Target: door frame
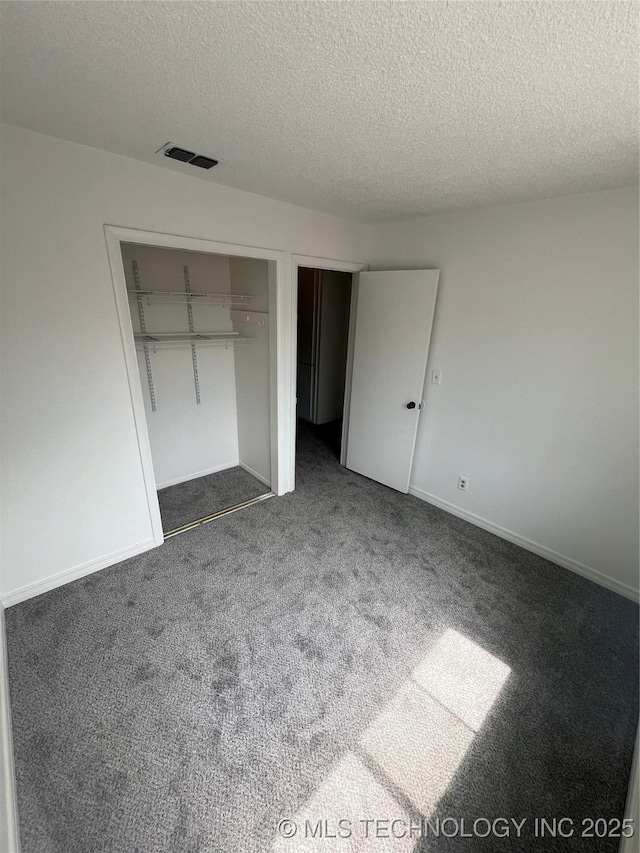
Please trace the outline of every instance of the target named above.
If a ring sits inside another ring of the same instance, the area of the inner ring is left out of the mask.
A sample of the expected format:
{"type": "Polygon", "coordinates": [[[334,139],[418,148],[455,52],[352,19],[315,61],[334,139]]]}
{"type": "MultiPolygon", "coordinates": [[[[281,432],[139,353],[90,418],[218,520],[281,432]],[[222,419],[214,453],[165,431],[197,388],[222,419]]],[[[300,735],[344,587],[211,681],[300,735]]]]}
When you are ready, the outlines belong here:
{"type": "Polygon", "coordinates": [[[349,262],[331,259],[294,254],[291,257],[291,312],[290,323],[292,392],[290,418],[291,429],[290,464],[292,490],[295,486],[295,460],[297,419],[296,415],[297,399],[297,336],[298,314],[298,267],[307,267],[322,270],[352,273],[352,284],[349,321],[347,355],[340,464],[345,465],[348,428],[355,333],[355,323],[357,307],[358,277],[359,272],[368,270],[368,264],[360,262],[349,262]]]}
{"type": "Polygon", "coordinates": [[[149,434],[139,370],[121,249],[121,243],[125,242],[157,247],[265,260],[268,264],[270,339],[271,490],[279,496],[293,489],[293,475],[291,445],[295,448],[295,433],[290,433],[289,413],[291,408],[290,342],[287,338],[291,283],[287,275],[286,252],[280,251],[105,224],[104,228],[123,352],[151,527],[155,544],[160,546],[164,541],[149,434]]]}

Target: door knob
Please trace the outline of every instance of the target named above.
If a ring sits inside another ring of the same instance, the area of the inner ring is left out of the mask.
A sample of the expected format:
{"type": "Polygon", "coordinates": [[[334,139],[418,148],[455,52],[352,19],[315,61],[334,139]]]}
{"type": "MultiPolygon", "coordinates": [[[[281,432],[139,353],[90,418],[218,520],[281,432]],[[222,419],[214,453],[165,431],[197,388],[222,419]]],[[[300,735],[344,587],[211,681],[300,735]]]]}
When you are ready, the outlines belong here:
{"type": "Polygon", "coordinates": [[[406,409],[413,409],[416,407],[416,403],[412,401],[408,403],[407,403],[406,407],[408,408],[406,409]]]}

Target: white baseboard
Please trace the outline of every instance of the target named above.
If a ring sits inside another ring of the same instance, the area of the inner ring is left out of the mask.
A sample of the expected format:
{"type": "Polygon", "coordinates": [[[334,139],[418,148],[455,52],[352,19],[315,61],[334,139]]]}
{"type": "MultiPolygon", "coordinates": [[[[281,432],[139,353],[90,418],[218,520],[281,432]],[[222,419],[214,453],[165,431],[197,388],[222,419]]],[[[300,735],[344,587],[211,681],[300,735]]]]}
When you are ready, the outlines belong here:
{"type": "Polygon", "coordinates": [[[640,601],[640,595],[639,591],[590,567],[569,558],[463,509],[414,486],[409,486],[409,493],[414,496],[450,513],[540,556],[562,567],[570,570],[596,583],[628,598],[636,602],[640,601]]]}
{"type": "Polygon", "coordinates": [[[19,853],[20,849],[17,796],[13,755],[7,655],[4,610],[0,606],[0,776],[2,784],[0,784],[1,797],[0,808],[0,850],[10,853],[19,853]]]}
{"type": "Polygon", "coordinates": [[[134,545],[111,553],[102,557],[92,560],[54,575],[32,583],[8,593],[2,595],[1,603],[6,608],[97,571],[149,550],[157,545],[154,539],[150,538],[134,545]]]}
{"type": "Polygon", "coordinates": [[[237,459],[199,472],[160,483],[156,484],[157,491],[168,487],[202,477],[238,466],[240,464],[237,459]]]}
{"type": "Polygon", "coordinates": [[[242,468],[269,488],[271,488],[271,484],[269,480],[252,468],[246,464],[241,461],[237,464],[242,468]]]}

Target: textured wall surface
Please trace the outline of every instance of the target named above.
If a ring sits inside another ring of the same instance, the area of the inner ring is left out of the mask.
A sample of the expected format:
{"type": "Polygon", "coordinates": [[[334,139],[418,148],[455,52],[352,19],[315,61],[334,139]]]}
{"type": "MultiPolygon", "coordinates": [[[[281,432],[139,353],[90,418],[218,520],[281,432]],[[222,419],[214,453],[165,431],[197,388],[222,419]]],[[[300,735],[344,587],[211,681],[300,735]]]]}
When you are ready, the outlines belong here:
{"type": "Polygon", "coordinates": [[[636,3],[317,2],[145,3],[28,3],[2,4],[2,121],[132,157],[156,162],[184,173],[317,209],[367,220],[383,220],[631,184],[637,177],[638,32],[636,3]],[[224,161],[209,173],[153,153],[169,140],[224,161]]]}

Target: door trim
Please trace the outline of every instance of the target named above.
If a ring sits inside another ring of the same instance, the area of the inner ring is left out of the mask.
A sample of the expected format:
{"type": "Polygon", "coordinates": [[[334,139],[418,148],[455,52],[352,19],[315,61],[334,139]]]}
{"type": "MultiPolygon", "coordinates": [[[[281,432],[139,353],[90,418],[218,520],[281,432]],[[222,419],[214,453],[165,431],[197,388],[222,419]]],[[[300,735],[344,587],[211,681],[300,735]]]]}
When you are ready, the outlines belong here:
{"type": "Polygon", "coordinates": [[[340,464],[343,465],[346,457],[346,437],[348,430],[349,407],[353,358],[353,345],[355,338],[355,319],[357,304],[357,281],[359,272],[368,270],[368,264],[361,262],[350,262],[309,256],[298,254],[291,254],[291,296],[289,326],[290,342],[291,406],[289,414],[290,436],[290,454],[291,490],[295,489],[295,459],[297,420],[296,416],[297,354],[298,292],[298,267],[307,267],[322,270],[352,273],[352,286],[348,338],[345,390],[345,402],[343,410],[343,425],[340,464]]]}
{"type": "Polygon", "coordinates": [[[17,853],[21,850],[20,840],[17,790],[15,771],[11,716],[8,663],[4,607],[0,602],[0,777],[3,781],[0,808],[0,846],[7,845],[3,849],[17,853]]]}
{"type": "Polygon", "coordinates": [[[125,242],[158,247],[265,260],[268,262],[270,329],[271,462],[271,490],[279,495],[291,490],[289,484],[293,482],[292,455],[289,451],[288,418],[292,403],[291,398],[289,343],[287,339],[290,283],[287,279],[286,254],[281,251],[148,231],[105,224],[104,229],[126,371],[151,528],[155,545],[161,545],[164,541],[149,435],[140,379],[120,243],[125,242]]]}
{"type": "Polygon", "coordinates": [[[359,274],[355,273],[352,278],[347,350],[347,356],[345,378],[345,387],[340,455],[340,464],[346,467],[351,399],[353,368],[353,359],[355,343],[357,305],[359,286],[359,274]]]}

